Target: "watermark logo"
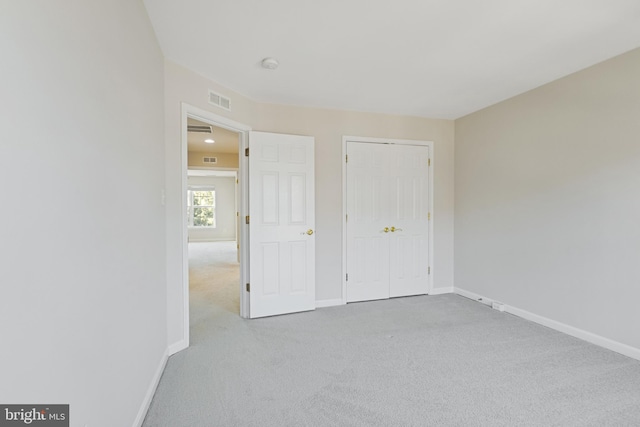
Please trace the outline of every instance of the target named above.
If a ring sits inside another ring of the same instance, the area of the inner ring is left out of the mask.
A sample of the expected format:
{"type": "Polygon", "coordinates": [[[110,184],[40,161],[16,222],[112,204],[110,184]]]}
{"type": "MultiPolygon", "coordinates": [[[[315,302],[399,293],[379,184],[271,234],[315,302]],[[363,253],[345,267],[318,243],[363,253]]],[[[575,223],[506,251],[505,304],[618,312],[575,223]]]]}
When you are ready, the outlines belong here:
{"type": "Polygon", "coordinates": [[[28,405],[0,405],[0,427],[34,426],[35,427],[69,427],[69,404],[43,405],[36,405],[30,404],[28,405]]]}

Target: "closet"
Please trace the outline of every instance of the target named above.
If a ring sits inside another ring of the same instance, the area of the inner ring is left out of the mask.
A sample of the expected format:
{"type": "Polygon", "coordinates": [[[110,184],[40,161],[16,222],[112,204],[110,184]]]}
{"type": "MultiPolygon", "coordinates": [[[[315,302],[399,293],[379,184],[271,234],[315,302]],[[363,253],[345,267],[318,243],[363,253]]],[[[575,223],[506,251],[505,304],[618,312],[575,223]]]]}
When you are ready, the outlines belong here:
{"type": "Polygon", "coordinates": [[[428,293],[430,268],[429,263],[429,223],[431,219],[429,174],[430,162],[429,146],[388,143],[377,143],[346,141],[346,301],[351,302],[423,294],[428,293]]]}

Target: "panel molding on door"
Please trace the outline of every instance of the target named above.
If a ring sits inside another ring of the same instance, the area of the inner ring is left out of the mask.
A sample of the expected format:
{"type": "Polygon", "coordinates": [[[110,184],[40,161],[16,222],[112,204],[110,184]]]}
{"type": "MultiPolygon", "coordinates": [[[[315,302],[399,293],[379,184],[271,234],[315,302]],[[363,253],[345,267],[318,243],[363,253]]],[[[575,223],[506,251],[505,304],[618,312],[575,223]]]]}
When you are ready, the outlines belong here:
{"type": "Polygon", "coordinates": [[[386,146],[377,144],[373,145],[356,143],[350,143],[348,150],[350,158],[347,176],[347,210],[350,216],[347,228],[347,269],[349,276],[347,291],[347,302],[389,298],[388,282],[389,270],[389,246],[388,231],[383,230],[390,225],[387,220],[389,205],[383,203],[389,191],[385,166],[386,146]]]}
{"type": "Polygon", "coordinates": [[[429,222],[430,198],[429,147],[424,145],[381,144],[358,141],[345,141],[348,160],[345,168],[346,176],[346,233],[345,242],[347,279],[346,284],[346,302],[380,299],[429,293],[428,271],[430,262],[429,222]]]}
{"type": "Polygon", "coordinates": [[[428,172],[429,164],[429,150],[426,146],[393,145],[389,153],[390,177],[392,184],[391,200],[395,201],[391,210],[391,226],[397,230],[390,233],[390,297],[406,296],[424,294],[428,293],[429,241],[429,176],[428,172]]]}
{"type": "Polygon", "coordinates": [[[314,137],[259,132],[250,132],[249,181],[249,203],[250,221],[249,225],[250,317],[254,318],[315,309],[315,233],[307,233],[315,229],[314,160],[314,137]]]}

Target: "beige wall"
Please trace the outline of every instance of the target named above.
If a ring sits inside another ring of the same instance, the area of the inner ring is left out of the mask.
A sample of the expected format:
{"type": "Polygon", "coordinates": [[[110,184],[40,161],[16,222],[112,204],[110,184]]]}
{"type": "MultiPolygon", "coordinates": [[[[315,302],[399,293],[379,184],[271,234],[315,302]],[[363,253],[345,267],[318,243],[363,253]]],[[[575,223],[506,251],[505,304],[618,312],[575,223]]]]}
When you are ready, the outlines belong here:
{"type": "Polygon", "coordinates": [[[320,300],[342,298],[342,161],[342,139],[344,135],[423,140],[434,141],[434,198],[434,226],[434,287],[453,287],[453,121],[422,118],[275,105],[261,104],[253,126],[255,130],[315,136],[316,188],[316,227],[317,231],[316,246],[316,299],[320,300]]]}
{"type": "Polygon", "coordinates": [[[569,325],[640,349],[638,302],[640,298],[640,221],[640,49],[628,53],[460,119],[456,121],[455,273],[456,286],[569,325]]]}
{"type": "Polygon", "coordinates": [[[239,164],[238,154],[208,152],[188,151],[188,167],[203,167],[208,168],[212,166],[211,164],[203,162],[203,157],[217,157],[217,162],[214,167],[217,168],[230,168],[237,169],[239,164]]]}
{"type": "Polygon", "coordinates": [[[169,344],[179,344],[184,338],[184,306],[182,282],[183,273],[182,266],[182,214],[180,202],[181,194],[181,167],[182,163],[181,142],[181,104],[185,103],[230,119],[249,125],[255,116],[256,106],[254,102],[170,61],[165,60],[164,72],[165,142],[165,177],[166,199],[166,261],[168,334],[169,344]],[[208,92],[209,88],[232,99],[232,112],[208,104],[208,92]]]}
{"type": "Polygon", "coordinates": [[[331,300],[341,298],[342,224],[342,137],[346,135],[425,140],[434,141],[435,199],[435,222],[434,286],[444,288],[453,286],[453,153],[454,121],[286,106],[256,103],[167,60],[165,70],[165,103],[167,182],[167,249],[170,343],[178,342],[182,336],[182,289],[180,279],[180,211],[178,207],[180,188],[180,106],[182,102],[204,109],[252,127],[253,130],[315,136],[316,141],[316,266],[316,300],[331,300]],[[209,88],[231,98],[234,111],[228,112],[210,105],[206,102],[209,88]]]}

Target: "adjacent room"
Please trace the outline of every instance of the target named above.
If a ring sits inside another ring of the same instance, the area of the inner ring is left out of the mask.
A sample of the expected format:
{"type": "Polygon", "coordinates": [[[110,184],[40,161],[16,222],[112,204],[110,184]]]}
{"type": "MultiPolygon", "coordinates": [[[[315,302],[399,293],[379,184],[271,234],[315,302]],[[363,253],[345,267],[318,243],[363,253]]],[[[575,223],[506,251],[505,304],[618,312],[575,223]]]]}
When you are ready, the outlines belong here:
{"type": "Polygon", "coordinates": [[[194,342],[199,342],[198,333],[207,332],[209,323],[215,320],[221,310],[230,312],[239,316],[240,282],[239,232],[238,183],[238,171],[239,137],[237,133],[189,117],[187,124],[187,215],[186,223],[188,242],[188,266],[190,333],[194,342]]]}

